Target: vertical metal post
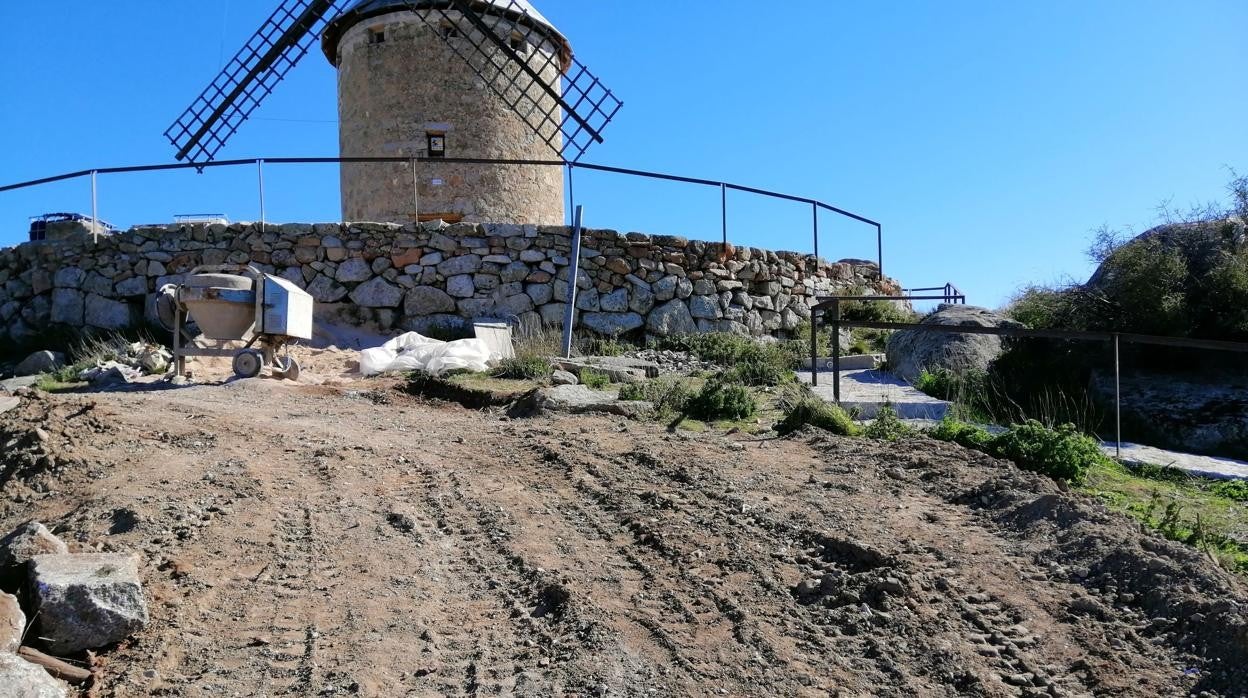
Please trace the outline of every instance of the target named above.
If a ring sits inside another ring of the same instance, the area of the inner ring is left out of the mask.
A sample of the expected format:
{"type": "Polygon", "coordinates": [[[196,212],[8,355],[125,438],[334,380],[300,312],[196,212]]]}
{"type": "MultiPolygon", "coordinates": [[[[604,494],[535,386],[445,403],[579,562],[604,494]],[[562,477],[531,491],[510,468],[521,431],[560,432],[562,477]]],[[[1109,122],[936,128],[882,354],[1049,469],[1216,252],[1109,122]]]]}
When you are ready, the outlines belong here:
{"type": "Polygon", "coordinates": [[[262,233],[264,232],[266,215],[265,206],[265,198],[263,168],[263,159],[257,159],[256,163],[258,170],[258,184],[260,211],[260,229],[262,233]]]}
{"type": "Polygon", "coordinates": [[[818,209],[817,204],[812,204],[812,219],[813,241],[814,255],[817,259],[819,255],[819,241],[818,218],[818,209]]]}
{"type": "Polygon", "coordinates": [[[810,363],[812,386],[818,386],[818,351],[817,340],[819,317],[819,311],[812,309],[811,316],[810,363]]]}
{"type": "Polygon", "coordinates": [[[841,314],[840,303],[840,299],[833,299],[832,314],[832,357],[833,387],[834,385],[833,395],[835,403],[839,405],[841,401],[840,388],[840,354],[839,337],[841,314]]]}
{"type": "Polygon", "coordinates": [[[876,223],[877,235],[877,266],[880,276],[882,282],[884,278],[884,273],[882,261],[882,226],[876,223]]]}
{"type": "Polygon", "coordinates": [[[93,244],[98,244],[99,221],[98,210],[97,171],[93,170],[91,174],[92,224],[92,234],[93,244]]]}
{"type": "Polygon", "coordinates": [[[569,274],[567,281],[567,306],[565,310],[562,344],[563,358],[570,358],[576,309],[577,281],[579,273],[579,262],[581,243],[582,207],[578,205],[574,211],[572,238],[572,249],[568,268],[569,274]]]}
{"type": "Polygon", "coordinates": [[[575,224],[576,214],[576,210],[573,175],[573,163],[569,162],[567,166],[569,211],[572,215],[573,221],[575,224]]]}
{"type": "Polygon", "coordinates": [[[1119,334],[1114,332],[1113,337],[1115,384],[1116,458],[1121,459],[1122,434],[1121,433],[1121,403],[1120,380],[1119,339],[1119,334]]]}
{"type": "Polygon", "coordinates": [[[727,231],[726,208],[726,185],[722,183],[720,184],[721,196],[721,215],[722,241],[726,250],[728,240],[727,231]]]}
{"type": "Polygon", "coordinates": [[[417,161],[414,156],[410,161],[412,173],[414,221],[419,224],[419,181],[417,167],[417,161]]]}

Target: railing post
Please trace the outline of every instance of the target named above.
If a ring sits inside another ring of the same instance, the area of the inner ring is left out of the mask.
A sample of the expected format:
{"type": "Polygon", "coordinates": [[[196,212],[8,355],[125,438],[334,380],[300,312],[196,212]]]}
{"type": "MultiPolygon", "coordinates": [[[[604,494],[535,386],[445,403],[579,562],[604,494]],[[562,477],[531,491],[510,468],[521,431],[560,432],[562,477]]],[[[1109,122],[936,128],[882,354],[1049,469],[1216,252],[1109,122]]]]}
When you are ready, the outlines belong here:
{"type": "Polygon", "coordinates": [[[1114,363],[1115,381],[1115,418],[1116,458],[1121,460],[1121,448],[1122,444],[1121,423],[1121,400],[1120,377],[1119,340],[1119,334],[1114,332],[1113,337],[1114,363]]]}
{"type": "Polygon", "coordinates": [[[818,205],[812,203],[812,219],[813,241],[814,255],[816,259],[816,268],[817,268],[819,253],[819,241],[818,218],[818,205]]]}
{"type": "Polygon", "coordinates": [[[562,342],[563,358],[571,358],[571,349],[576,309],[577,283],[579,272],[579,261],[581,245],[582,206],[577,206],[574,211],[572,238],[572,249],[568,267],[569,274],[567,282],[567,306],[565,310],[562,342]]]}
{"type": "Polygon", "coordinates": [[[263,159],[256,159],[257,166],[259,199],[260,211],[260,230],[263,234],[265,230],[265,222],[266,218],[265,203],[264,178],[263,173],[263,159]]]}
{"type": "Polygon", "coordinates": [[[880,276],[881,283],[885,277],[882,260],[882,227],[880,224],[876,224],[877,238],[877,266],[880,276]]]}
{"type": "Polygon", "coordinates": [[[574,164],[570,162],[566,162],[568,182],[568,200],[569,212],[572,214],[573,222],[575,222],[576,216],[576,209],[574,189],[573,172],[574,164]]]}
{"type": "Polygon", "coordinates": [[[721,215],[722,241],[726,250],[728,240],[727,231],[726,206],[726,186],[724,183],[720,183],[721,197],[721,215]]]}
{"type": "Polygon", "coordinates": [[[92,222],[92,234],[93,244],[98,244],[98,232],[99,228],[98,205],[97,171],[93,170],[91,173],[91,188],[92,222]]]}
{"type": "Polygon", "coordinates": [[[812,307],[811,319],[810,358],[810,366],[812,386],[818,386],[818,375],[818,350],[817,339],[818,331],[819,311],[812,307]]]}
{"type": "Polygon", "coordinates": [[[832,352],[833,392],[834,402],[839,405],[841,401],[840,380],[840,354],[839,337],[841,313],[840,302],[840,298],[833,299],[832,314],[832,334],[831,338],[832,346],[832,352]]]}

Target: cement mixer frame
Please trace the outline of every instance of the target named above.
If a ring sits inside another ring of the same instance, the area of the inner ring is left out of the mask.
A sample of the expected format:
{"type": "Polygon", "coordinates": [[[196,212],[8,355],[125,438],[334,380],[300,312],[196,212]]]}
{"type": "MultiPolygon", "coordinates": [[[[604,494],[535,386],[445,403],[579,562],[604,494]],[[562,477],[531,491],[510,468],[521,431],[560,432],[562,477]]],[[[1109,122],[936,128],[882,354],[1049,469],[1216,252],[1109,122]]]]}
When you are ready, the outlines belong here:
{"type": "Polygon", "coordinates": [[[172,332],[176,375],[186,375],[185,365],[187,357],[232,357],[232,368],[238,377],[256,377],[268,366],[275,377],[297,380],[300,370],[297,360],[289,354],[289,345],[297,340],[311,338],[312,297],[286,279],[265,274],[252,266],[209,265],[193,268],[186,278],[209,274],[224,274],[251,280],[251,288],[195,287],[182,284],[164,286],[157,297],[157,315],[172,332]],[[195,335],[187,331],[189,317],[193,322],[194,314],[188,304],[207,303],[252,307],[252,321],[245,327],[228,328],[223,336],[209,337],[218,340],[247,342],[242,348],[199,347],[195,343],[195,335]]]}

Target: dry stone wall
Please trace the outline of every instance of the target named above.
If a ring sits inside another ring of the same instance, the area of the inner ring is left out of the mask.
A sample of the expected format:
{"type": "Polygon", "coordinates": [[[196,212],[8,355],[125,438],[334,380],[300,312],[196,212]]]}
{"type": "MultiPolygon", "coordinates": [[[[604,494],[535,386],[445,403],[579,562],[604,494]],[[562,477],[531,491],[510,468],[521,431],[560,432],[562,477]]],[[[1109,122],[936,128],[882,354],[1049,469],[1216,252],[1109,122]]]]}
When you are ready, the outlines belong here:
{"type": "MultiPolygon", "coordinates": [[[[140,325],[148,296],[165,284],[176,282],[198,265],[249,264],[299,283],[317,300],[318,315],[386,331],[465,325],[475,318],[517,318],[524,323],[561,326],[567,305],[571,241],[569,228],[508,224],[293,224],[261,226],[254,224],[149,227],[101,238],[25,244],[0,250],[0,341],[22,344],[53,326],[116,330],[140,325]]],[[[811,256],[675,238],[589,229],[583,235],[576,301],[579,327],[606,335],[645,333],[662,335],[715,330],[757,335],[790,332],[809,316],[812,297],[859,286],[894,294],[900,289],[890,280],[880,278],[876,264],[853,259],[832,263],[811,256]]]]}

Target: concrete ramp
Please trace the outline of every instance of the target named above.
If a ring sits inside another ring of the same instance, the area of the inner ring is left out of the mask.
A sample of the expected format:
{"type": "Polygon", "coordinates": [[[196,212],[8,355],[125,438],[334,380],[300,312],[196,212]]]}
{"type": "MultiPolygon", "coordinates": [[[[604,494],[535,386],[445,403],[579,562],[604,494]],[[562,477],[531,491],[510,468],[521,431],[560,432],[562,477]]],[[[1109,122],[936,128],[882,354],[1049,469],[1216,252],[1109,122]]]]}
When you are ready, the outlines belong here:
{"type": "MultiPolygon", "coordinates": [[[[860,411],[860,419],[872,419],[883,404],[890,404],[902,419],[941,420],[949,410],[951,403],[928,396],[888,372],[873,369],[841,370],[841,405],[848,410],[856,409],[860,411]]],[[[818,370],[818,386],[813,387],[815,394],[828,401],[833,401],[833,386],[834,374],[829,370],[818,370]]],[[[798,371],[797,375],[802,382],[811,384],[811,371],[798,371]]]]}

